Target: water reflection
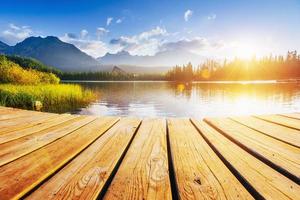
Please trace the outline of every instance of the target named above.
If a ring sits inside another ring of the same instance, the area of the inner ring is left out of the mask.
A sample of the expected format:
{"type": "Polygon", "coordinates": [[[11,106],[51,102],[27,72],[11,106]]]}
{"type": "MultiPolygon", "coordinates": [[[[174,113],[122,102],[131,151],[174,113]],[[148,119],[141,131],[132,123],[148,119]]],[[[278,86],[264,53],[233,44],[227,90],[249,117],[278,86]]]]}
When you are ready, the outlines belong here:
{"type": "Polygon", "coordinates": [[[77,113],[93,115],[111,115],[149,117],[149,116],[178,117],[194,117],[201,118],[205,116],[220,116],[233,115],[256,114],[292,112],[300,112],[300,85],[295,83],[257,83],[253,84],[213,83],[198,83],[182,84],[166,82],[94,82],[92,83],[79,83],[82,85],[99,93],[99,100],[88,107],[82,109],[77,113]]]}

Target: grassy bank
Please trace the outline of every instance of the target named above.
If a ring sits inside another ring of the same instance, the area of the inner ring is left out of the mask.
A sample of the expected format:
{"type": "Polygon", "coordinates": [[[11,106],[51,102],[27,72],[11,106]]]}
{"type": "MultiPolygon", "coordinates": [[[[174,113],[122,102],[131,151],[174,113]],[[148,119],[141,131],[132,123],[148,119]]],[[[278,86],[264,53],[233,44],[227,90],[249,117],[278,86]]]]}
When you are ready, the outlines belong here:
{"type": "Polygon", "coordinates": [[[0,85],[0,106],[18,107],[16,108],[30,109],[30,110],[34,109],[34,102],[39,100],[42,104],[42,111],[53,112],[61,113],[69,111],[74,110],[81,107],[87,106],[90,102],[94,100],[95,96],[91,91],[84,89],[78,85],[62,84],[50,84],[28,85],[1,84],[0,85]]]}

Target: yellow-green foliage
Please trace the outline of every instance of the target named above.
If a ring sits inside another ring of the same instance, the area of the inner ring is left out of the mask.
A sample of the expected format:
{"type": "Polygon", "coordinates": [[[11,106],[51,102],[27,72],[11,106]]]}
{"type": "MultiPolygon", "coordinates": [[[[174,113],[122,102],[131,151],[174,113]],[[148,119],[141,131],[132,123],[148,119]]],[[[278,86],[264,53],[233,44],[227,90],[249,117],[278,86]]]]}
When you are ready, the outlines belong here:
{"type": "Polygon", "coordinates": [[[89,90],[86,90],[81,87],[82,86],[70,84],[60,84],[52,85],[48,84],[38,85],[22,85],[4,84],[0,84],[0,105],[3,106],[16,107],[26,109],[33,109],[33,102],[37,101],[41,101],[43,106],[42,111],[55,112],[60,113],[74,110],[74,109],[87,106],[89,103],[95,99],[95,95],[89,90]]]}
{"type": "Polygon", "coordinates": [[[31,85],[43,83],[48,84],[58,84],[60,80],[57,76],[51,73],[47,73],[38,71],[37,70],[29,69],[28,70],[24,69],[17,64],[13,62],[8,60],[5,56],[1,55],[0,56],[0,82],[4,83],[25,84],[33,84],[31,85]]]}

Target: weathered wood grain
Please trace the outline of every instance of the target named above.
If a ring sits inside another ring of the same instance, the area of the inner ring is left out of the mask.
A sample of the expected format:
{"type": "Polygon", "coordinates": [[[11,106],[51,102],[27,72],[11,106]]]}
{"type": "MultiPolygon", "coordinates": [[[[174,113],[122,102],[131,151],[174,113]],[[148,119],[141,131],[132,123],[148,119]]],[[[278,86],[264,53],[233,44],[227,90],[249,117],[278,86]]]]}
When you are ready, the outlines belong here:
{"type": "Polygon", "coordinates": [[[3,109],[1,110],[0,111],[0,121],[8,120],[22,117],[27,117],[31,115],[31,116],[36,115],[44,115],[45,113],[29,111],[16,109],[3,109]]]}
{"type": "Polygon", "coordinates": [[[300,113],[289,113],[287,114],[281,114],[279,115],[283,116],[296,119],[300,120],[300,113]]]}
{"type": "Polygon", "coordinates": [[[166,121],[162,119],[144,119],[131,145],[106,194],[104,198],[108,200],[115,199],[155,199],[172,199],[171,189],[170,185],[168,165],[166,133],[166,121]]]}
{"type": "Polygon", "coordinates": [[[0,193],[1,199],[12,199],[20,198],[25,194],[31,190],[41,182],[54,173],[82,151],[89,145],[102,135],[106,131],[118,120],[118,118],[110,117],[106,117],[97,119],[85,126],[49,144],[37,150],[1,167],[0,168],[0,193]]]}
{"type": "Polygon", "coordinates": [[[54,118],[57,117],[57,114],[40,113],[36,112],[38,114],[33,114],[29,113],[26,115],[22,117],[6,120],[4,120],[0,121],[0,127],[1,127],[0,131],[0,135],[4,133],[10,132],[12,131],[21,130],[28,127],[31,127],[44,122],[46,121],[54,118]]]}
{"type": "Polygon", "coordinates": [[[226,118],[214,118],[212,119],[204,119],[208,122],[219,129],[219,133],[220,132],[231,138],[236,142],[245,147],[251,150],[255,155],[267,160],[276,165],[281,169],[285,170],[300,180],[300,148],[295,147],[265,135],[226,118]]]}
{"type": "Polygon", "coordinates": [[[98,198],[113,199],[170,199],[177,196],[182,199],[251,199],[255,198],[278,199],[298,199],[300,192],[299,180],[300,176],[300,122],[299,113],[245,117],[218,118],[206,119],[207,123],[198,120],[178,119],[170,119],[166,124],[164,119],[144,119],[139,128],[140,120],[133,118],[124,118],[120,119],[113,117],[92,117],[44,113],[4,107],[0,107],[0,200],[22,198],[26,194],[28,199],[94,199],[98,198]]]}
{"type": "Polygon", "coordinates": [[[281,174],[254,157],[232,142],[207,124],[202,121],[194,120],[192,121],[198,128],[200,132],[209,142],[222,156],[239,174],[260,196],[266,199],[298,199],[300,195],[300,186],[286,177],[281,174]]]}
{"type": "Polygon", "coordinates": [[[300,123],[298,119],[294,119],[278,115],[261,115],[257,116],[254,117],[256,117],[270,122],[285,126],[291,128],[295,129],[300,130],[300,123]]]}
{"type": "Polygon", "coordinates": [[[252,197],[243,186],[229,170],[218,157],[201,136],[188,119],[168,119],[169,136],[171,152],[179,195],[181,199],[252,199],[252,197]]]}
{"type": "Polygon", "coordinates": [[[238,122],[252,129],[260,132],[264,134],[282,141],[300,148],[300,131],[298,130],[292,129],[279,125],[269,122],[256,118],[250,116],[248,117],[231,117],[234,121],[238,122]]]}
{"type": "Polygon", "coordinates": [[[28,199],[96,199],[112,172],[125,150],[128,144],[132,138],[140,122],[141,121],[133,118],[123,118],[115,125],[83,152],[59,172],[48,181],[44,183],[41,187],[29,196],[28,199]]]}
{"type": "Polygon", "coordinates": [[[63,123],[69,120],[76,118],[77,116],[65,114],[61,114],[63,115],[58,115],[58,116],[54,118],[50,118],[50,119],[44,122],[31,127],[29,127],[19,130],[13,131],[9,131],[5,133],[0,134],[0,144],[8,142],[25,136],[34,133],[44,130],[63,123]]]}
{"type": "Polygon", "coordinates": [[[0,166],[1,166],[14,160],[29,153],[38,149],[76,130],[89,123],[95,119],[95,117],[88,117],[82,116],[80,117],[76,117],[64,123],[54,127],[20,138],[6,143],[0,144],[0,166]]]}

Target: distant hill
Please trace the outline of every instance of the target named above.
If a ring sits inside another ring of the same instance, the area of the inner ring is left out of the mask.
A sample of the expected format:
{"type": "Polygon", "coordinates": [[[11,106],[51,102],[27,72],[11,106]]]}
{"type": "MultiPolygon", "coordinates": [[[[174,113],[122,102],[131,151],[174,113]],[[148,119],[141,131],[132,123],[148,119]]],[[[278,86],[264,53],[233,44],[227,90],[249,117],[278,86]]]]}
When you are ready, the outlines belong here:
{"type": "Polygon", "coordinates": [[[5,55],[6,59],[11,61],[17,64],[23,68],[26,69],[34,69],[38,71],[45,72],[51,72],[58,75],[62,73],[61,71],[53,67],[48,66],[37,60],[32,58],[23,57],[15,55],[5,55]]]}
{"type": "MultiPolygon", "coordinates": [[[[118,65],[118,69],[119,68],[128,73],[145,74],[158,74],[165,73],[173,67],[152,67],[138,66],[122,65],[118,65]]],[[[105,66],[105,65],[102,67],[109,68],[112,66],[105,66]]]]}
{"type": "Polygon", "coordinates": [[[0,53],[9,52],[11,47],[8,45],[0,41],[0,53]]]}
{"type": "Polygon", "coordinates": [[[0,44],[0,53],[17,55],[21,56],[30,57],[34,58],[40,61],[49,66],[53,66],[63,71],[82,71],[101,70],[101,66],[94,58],[79,50],[78,48],[71,44],[63,42],[56,37],[52,36],[49,36],[44,38],[40,37],[30,37],[19,43],[14,46],[9,46],[2,42],[0,44]]]}
{"type": "Polygon", "coordinates": [[[120,68],[116,66],[114,66],[112,70],[112,73],[119,74],[126,74],[126,72],[120,68]]]}

